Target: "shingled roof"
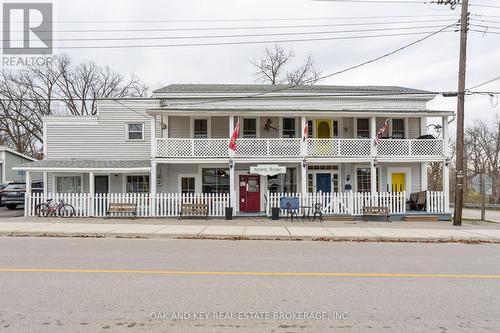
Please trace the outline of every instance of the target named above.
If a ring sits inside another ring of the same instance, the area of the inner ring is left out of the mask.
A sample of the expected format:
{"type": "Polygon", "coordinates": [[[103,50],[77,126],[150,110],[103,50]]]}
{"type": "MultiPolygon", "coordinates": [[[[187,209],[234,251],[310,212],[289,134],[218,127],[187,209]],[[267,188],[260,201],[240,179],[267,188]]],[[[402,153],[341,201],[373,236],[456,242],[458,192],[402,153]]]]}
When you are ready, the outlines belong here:
{"type": "Polygon", "coordinates": [[[432,94],[432,92],[411,88],[396,86],[352,86],[330,85],[304,85],[287,88],[287,85],[273,85],[251,84],[172,84],[154,91],[155,94],[182,93],[236,93],[256,93],[271,92],[278,89],[287,89],[282,91],[286,93],[306,93],[316,94],[321,93],[325,94],[348,93],[414,93],[418,94],[427,93],[432,94]]]}

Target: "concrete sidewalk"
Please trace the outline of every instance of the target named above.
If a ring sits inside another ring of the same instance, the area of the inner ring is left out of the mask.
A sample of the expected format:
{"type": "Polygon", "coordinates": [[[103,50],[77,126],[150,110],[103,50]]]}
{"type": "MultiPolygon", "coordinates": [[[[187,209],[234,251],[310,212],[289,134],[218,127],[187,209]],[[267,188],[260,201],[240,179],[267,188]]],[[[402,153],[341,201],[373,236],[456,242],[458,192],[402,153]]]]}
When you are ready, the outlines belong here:
{"type": "Polygon", "coordinates": [[[500,243],[500,229],[494,228],[445,228],[412,228],[376,227],[368,226],[362,227],[303,226],[224,225],[154,224],[123,224],[115,223],[111,224],[93,223],[27,222],[0,222],[0,236],[84,237],[137,238],[162,238],[173,239],[182,238],[207,239],[296,240],[354,241],[391,241],[414,242],[489,242],[500,243]]]}

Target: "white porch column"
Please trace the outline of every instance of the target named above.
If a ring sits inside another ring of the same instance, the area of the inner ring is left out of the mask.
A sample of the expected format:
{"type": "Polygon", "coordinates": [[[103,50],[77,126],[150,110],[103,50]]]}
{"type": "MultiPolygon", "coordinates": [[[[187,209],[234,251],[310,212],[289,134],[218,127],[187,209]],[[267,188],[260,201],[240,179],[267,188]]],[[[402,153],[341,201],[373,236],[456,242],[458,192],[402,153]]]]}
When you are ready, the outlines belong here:
{"type": "Polygon", "coordinates": [[[444,116],[442,119],[442,132],[443,142],[444,156],[445,160],[443,163],[443,173],[442,171],[443,180],[442,178],[444,197],[445,195],[445,211],[449,213],[449,196],[450,192],[449,183],[449,164],[448,157],[449,159],[448,144],[449,129],[448,122],[448,116],[444,116]]]}
{"type": "Polygon", "coordinates": [[[95,206],[94,208],[95,199],[94,201],[95,193],[95,179],[94,172],[89,172],[89,201],[90,199],[89,206],[89,214],[90,216],[94,216],[94,212],[95,206]]]}
{"type": "Polygon", "coordinates": [[[43,172],[43,190],[44,196],[46,196],[48,192],[48,172],[43,172]]]}
{"type": "Polygon", "coordinates": [[[233,160],[229,160],[229,172],[230,192],[230,206],[233,207],[233,215],[235,215],[236,207],[236,200],[235,181],[235,164],[233,160]]]}
{"type": "Polygon", "coordinates": [[[155,158],[156,154],[156,117],[155,115],[151,115],[150,120],[150,129],[151,135],[150,133],[151,143],[151,155],[150,153],[151,158],[155,158]]]}
{"type": "Polygon", "coordinates": [[[26,184],[25,199],[24,207],[25,216],[30,216],[31,214],[31,195],[32,197],[31,188],[31,178],[30,171],[25,171],[25,180],[26,184]]]}
{"type": "Polygon", "coordinates": [[[234,116],[230,115],[229,118],[229,122],[228,126],[229,126],[228,138],[230,138],[232,133],[234,129],[234,116]]]}
{"type": "Polygon", "coordinates": [[[301,192],[304,198],[306,197],[307,193],[307,164],[305,160],[301,162],[301,192]]]}
{"type": "Polygon", "coordinates": [[[157,189],[157,162],[153,160],[152,162],[151,160],[150,182],[150,192],[151,196],[150,207],[150,216],[156,216],[156,205],[157,199],[156,201],[157,189]]]}
{"type": "Polygon", "coordinates": [[[370,130],[371,148],[371,154],[372,156],[376,156],[376,149],[375,145],[376,131],[377,131],[376,126],[376,117],[374,116],[373,115],[370,119],[370,130]]]}
{"type": "Polygon", "coordinates": [[[428,166],[427,162],[421,162],[421,191],[427,191],[428,187],[428,179],[427,166],[428,166]]]}
{"type": "Polygon", "coordinates": [[[375,162],[371,162],[370,169],[371,172],[370,177],[371,193],[373,194],[377,192],[377,171],[376,167],[375,162]]]}

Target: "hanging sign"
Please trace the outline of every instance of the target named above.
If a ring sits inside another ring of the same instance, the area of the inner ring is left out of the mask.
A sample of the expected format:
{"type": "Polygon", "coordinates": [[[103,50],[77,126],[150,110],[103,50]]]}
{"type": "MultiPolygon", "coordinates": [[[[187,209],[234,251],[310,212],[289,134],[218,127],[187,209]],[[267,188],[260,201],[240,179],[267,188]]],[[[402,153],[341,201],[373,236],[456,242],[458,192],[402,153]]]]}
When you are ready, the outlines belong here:
{"type": "Polygon", "coordinates": [[[273,165],[258,165],[256,166],[251,166],[250,169],[250,173],[254,174],[258,174],[266,176],[274,176],[274,175],[286,173],[286,168],[285,166],[273,165]]]}

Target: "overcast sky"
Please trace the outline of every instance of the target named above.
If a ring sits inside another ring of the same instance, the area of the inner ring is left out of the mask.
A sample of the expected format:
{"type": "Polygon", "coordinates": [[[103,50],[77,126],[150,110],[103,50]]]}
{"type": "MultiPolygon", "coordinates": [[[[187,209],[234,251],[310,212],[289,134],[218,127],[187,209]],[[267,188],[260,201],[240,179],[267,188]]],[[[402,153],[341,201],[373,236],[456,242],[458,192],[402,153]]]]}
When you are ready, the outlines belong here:
{"type": "MultiPolygon", "coordinates": [[[[416,17],[385,19],[391,21],[445,20],[435,15],[459,15],[459,9],[453,11],[443,6],[419,4],[376,4],[299,0],[141,0],[55,0],[54,4],[55,16],[56,24],[57,38],[149,37],[216,35],[286,32],[329,31],[392,27],[445,26],[447,22],[435,22],[386,25],[302,28],[236,30],[237,27],[288,25],[309,25],[363,22],[383,22],[384,19],[337,19],[286,21],[188,22],[133,22],[113,23],[108,21],[140,21],[281,19],[328,18],[411,15],[416,17]],[[222,30],[87,32],[65,32],[61,30],[109,29],[200,28],[201,27],[222,27],[235,29],[222,30]],[[79,23],[75,21],[105,21],[109,22],[79,23]]],[[[105,64],[122,73],[135,73],[153,89],[173,83],[256,83],[250,60],[260,55],[267,44],[105,49],[66,49],[57,51],[57,46],[86,45],[136,45],[202,43],[206,42],[316,38],[346,35],[342,34],[200,39],[66,42],[55,42],[57,52],[66,52],[77,60],[92,60],[100,64],[105,64]]],[[[439,91],[457,90],[459,33],[447,32],[436,36],[383,60],[325,80],[320,84],[359,85],[397,85],[439,91]]],[[[281,43],[284,47],[295,49],[297,66],[310,52],[322,74],[328,74],[384,54],[423,36],[415,35],[363,39],[314,41],[281,43]]],[[[467,87],[484,82],[500,75],[500,34],[485,34],[470,32],[467,87]]],[[[500,113],[500,106],[493,108],[487,96],[468,97],[466,119],[487,118],[500,113]]],[[[489,20],[500,20],[500,8],[472,7],[472,14],[499,16],[489,20]]],[[[430,107],[444,109],[455,109],[455,98],[437,99],[430,107]]],[[[500,81],[479,88],[481,90],[500,91],[500,81]]],[[[498,4],[498,0],[471,0],[472,3],[498,4]]],[[[382,34],[416,31],[410,30],[376,31],[382,34]]],[[[440,28],[422,28],[418,31],[435,31],[440,28]]],[[[500,22],[490,24],[500,26],[500,22]]],[[[375,33],[356,33],[362,35],[375,33]]]]}

